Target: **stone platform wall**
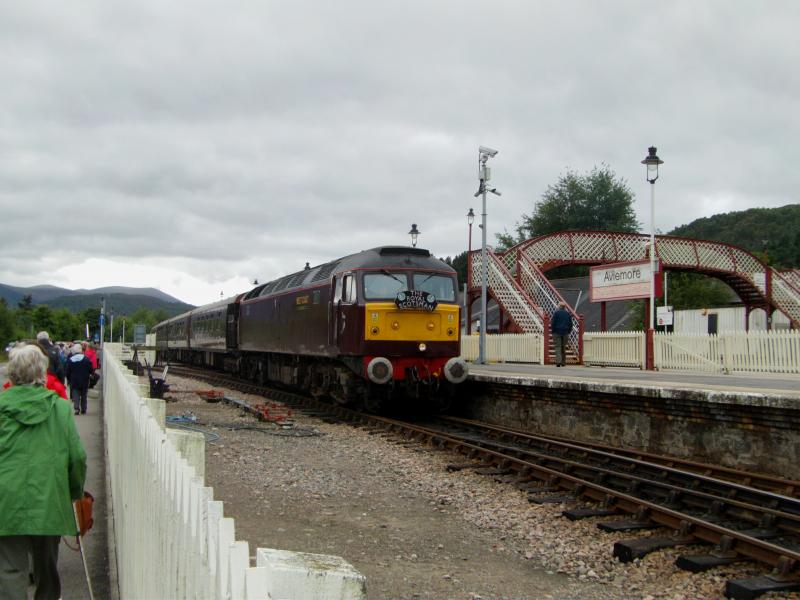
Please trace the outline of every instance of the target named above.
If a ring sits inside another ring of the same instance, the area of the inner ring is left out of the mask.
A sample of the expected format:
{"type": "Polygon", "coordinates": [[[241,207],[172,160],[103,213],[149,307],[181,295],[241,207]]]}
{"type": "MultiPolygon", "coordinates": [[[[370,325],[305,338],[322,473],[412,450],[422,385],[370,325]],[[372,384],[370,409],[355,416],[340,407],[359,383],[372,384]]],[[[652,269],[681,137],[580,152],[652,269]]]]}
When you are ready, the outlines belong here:
{"type": "Polygon", "coordinates": [[[766,473],[792,479],[800,479],[800,403],[796,400],[760,394],[709,393],[696,391],[541,380],[535,381],[498,376],[474,378],[467,386],[469,396],[460,412],[464,416],[553,436],[573,437],[585,441],[604,444],[766,473]]]}

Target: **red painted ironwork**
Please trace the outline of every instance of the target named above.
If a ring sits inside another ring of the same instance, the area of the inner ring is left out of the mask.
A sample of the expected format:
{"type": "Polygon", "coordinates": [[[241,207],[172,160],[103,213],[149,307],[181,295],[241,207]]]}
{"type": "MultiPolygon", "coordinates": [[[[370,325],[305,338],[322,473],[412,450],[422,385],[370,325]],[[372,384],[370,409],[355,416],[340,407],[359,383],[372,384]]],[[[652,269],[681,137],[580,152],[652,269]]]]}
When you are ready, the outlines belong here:
{"type": "MultiPolygon", "coordinates": [[[[546,320],[562,299],[543,273],[551,269],[565,264],[585,264],[592,265],[645,260],[650,239],[649,234],[605,231],[568,231],[555,233],[527,240],[501,253],[488,253],[490,272],[489,292],[520,331],[547,333],[546,320]],[[529,311],[517,306],[509,310],[508,303],[515,303],[523,299],[530,302],[529,311]],[[497,297],[505,296],[506,304],[497,297]],[[503,290],[493,288],[499,285],[503,290]]],[[[659,235],[655,237],[655,251],[661,270],[692,271],[721,279],[735,291],[750,310],[754,308],[777,309],[787,315],[793,327],[800,327],[800,272],[779,273],[766,265],[751,253],[730,244],[681,237],[659,235]]],[[[481,257],[477,250],[468,255],[469,289],[474,293],[476,278],[481,266],[481,257]]],[[[582,361],[582,335],[577,315],[573,315],[575,322],[572,348],[582,361]]]]}

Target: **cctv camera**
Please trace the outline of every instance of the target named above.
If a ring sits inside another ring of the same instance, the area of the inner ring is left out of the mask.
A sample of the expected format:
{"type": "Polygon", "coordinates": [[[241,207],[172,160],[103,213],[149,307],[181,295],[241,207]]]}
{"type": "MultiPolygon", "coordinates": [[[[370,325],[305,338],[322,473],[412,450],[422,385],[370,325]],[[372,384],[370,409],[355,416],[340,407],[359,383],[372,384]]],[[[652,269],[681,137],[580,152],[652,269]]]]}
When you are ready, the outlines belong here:
{"type": "Polygon", "coordinates": [[[482,154],[488,155],[490,157],[494,157],[498,152],[498,151],[488,147],[480,146],[478,151],[482,154]]]}

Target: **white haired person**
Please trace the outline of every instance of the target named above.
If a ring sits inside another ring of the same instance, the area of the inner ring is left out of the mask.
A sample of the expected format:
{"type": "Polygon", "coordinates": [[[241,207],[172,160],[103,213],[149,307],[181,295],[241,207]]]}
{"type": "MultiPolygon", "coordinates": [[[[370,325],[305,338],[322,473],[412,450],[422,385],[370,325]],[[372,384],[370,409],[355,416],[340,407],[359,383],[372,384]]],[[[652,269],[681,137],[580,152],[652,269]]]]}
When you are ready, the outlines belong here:
{"type": "Polygon", "coordinates": [[[81,343],[76,343],[71,348],[71,355],[67,361],[66,374],[70,389],[70,397],[72,401],[75,415],[85,414],[87,410],[87,400],[90,378],[94,370],[91,361],[83,353],[81,343]]]}
{"type": "Polygon", "coordinates": [[[55,600],[61,597],[61,587],[57,567],[60,536],[76,536],[77,530],[71,501],[82,498],[86,469],[86,454],[80,440],[69,405],[44,386],[49,359],[38,346],[30,344],[16,347],[11,353],[6,373],[13,385],[0,393],[0,520],[0,600],[27,598],[32,566],[36,600],[55,600]]]}
{"type": "Polygon", "coordinates": [[[61,360],[59,349],[51,340],[47,331],[41,331],[36,335],[37,343],[47,356],[49,360],[49,364],[48,371],[52,373],[62,384],[65,382],[65,370],[61,360]]]}

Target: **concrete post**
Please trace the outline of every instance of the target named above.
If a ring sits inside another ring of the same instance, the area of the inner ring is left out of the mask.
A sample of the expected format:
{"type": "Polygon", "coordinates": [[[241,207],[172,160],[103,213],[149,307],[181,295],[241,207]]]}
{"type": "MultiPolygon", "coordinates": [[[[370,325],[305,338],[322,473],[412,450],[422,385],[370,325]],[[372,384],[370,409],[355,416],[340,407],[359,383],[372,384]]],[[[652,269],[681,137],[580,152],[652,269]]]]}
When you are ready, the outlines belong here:
{"type": "Polygon", "coordinates": [[[168,438],[176,449],[194,470],[197,477],[204,480],[205,470],[205,436],[199,432],[182,430],[168,429],[166,432],[168,438]]]}
{"type": "Polygon", "coordinates": [[[267,593],[273,598],[294,598],[350,600],[362,600],[366,598],[366,579],[342,558],[337,556],[291,552],[282,550],[258,548],[256,556],[257,567],[265,567],[269,573],[267,593]]]}

